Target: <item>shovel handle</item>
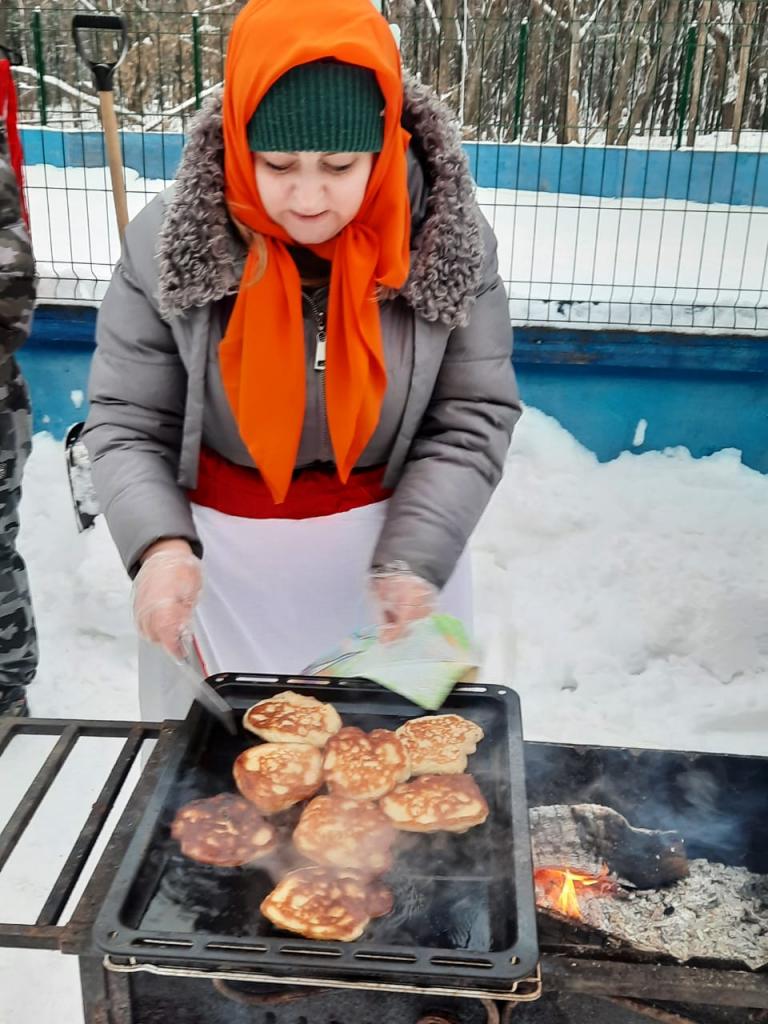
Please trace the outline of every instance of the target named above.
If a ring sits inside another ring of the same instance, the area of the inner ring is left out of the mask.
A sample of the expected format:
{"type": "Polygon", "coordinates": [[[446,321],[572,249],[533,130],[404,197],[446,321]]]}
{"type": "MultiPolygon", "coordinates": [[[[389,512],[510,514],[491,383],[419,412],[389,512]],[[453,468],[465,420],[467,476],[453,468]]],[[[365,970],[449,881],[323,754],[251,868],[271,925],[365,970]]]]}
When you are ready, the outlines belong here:
{"type": "Polygon", "coordinates": [[[110,171],[113,196],[119,234],[122,240],[128,221],[128,210],[118,127],[114,106],[114,96],[112,91],[100,91],[99,96],[102,124],[110,171]]]}

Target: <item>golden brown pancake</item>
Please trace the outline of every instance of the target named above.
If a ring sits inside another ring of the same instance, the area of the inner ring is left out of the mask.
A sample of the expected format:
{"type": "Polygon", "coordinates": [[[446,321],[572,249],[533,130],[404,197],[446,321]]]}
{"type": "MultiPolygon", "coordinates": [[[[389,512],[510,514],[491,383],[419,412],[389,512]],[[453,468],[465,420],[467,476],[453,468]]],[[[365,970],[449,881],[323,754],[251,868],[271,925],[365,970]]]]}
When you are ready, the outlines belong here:
{"type": "Polygon", "coordinates": [[[443,714],[412,719],[396,730],[410,757],[412,777],[427,774],[458,774],[466,771],[468,755],[474,753],[478,743],[485,737],[482,728],[474,723],[455,714],[443,714]]]}
{"type": "Polygon", "coordinates": [[[322,753],[314,746],[298,744],[262,744],[246,749],[236,758],[233,771],[235,782],[239,792],[265,814],[278,813],[315,794],[323,783],[322,753]]]}
{"type": "Polygon", "coordinates": [[[410,767],[407,752],[394,732],[381,729],[366,733],[356,727],[344,727],[332,738],[326,748],[323,764],[324,774],[330,790],[334,794],[357,800],[376,800],[410,776],[410,767]]]}
{"type": "Polygon", "coordinates": [[[425,775],[398,786],[381,800],[380,806],[395,828],[411,832],[428,832],[447,831],[460,833],[484,822],[489,814],[488,804],[470,774],[453,775],[425,775]]]}
{"type": "Polygon", "coordinates": [[[171,836],[180,843],[182,854],[201,863],[222,867],[238,867],[255,861],[273,851],[277,841],[275,829],[263,819],[254,805],[236,794],[224,793],[216,796],[193,801],[178,810],[171,827],[171,836]]]}
{"type": "Polygon", "coordinates": [[[384,916],[392,911],[392,894],[380,884],[368,882],[364,877],[353,871],[334,871],[319,867],[310,867],[291,872],[283,878],[261,904],[261,911],[277,928],[296,933],[311,939],[330,941],[354,941],[360,937],[372,918],[384,916]]]}
{"type": "Polygon", "coordinates": [[[374,876],[388,871],[392,864],[392,848],[397,835],[389,820],[375,803],[368,801],[358,801],[334,795],[314,797],[305,808],[293,835],[294,844],[297,850],[315,863],[329,867],[355,869],[367,876],[374,876]]]}
{"type": "Polygon", "coordinates": [[[285,691],[258,703],[247,710],[243,719],[244,727],[269,743],[294,743],[307,744],[320,748],[324,747],[330,737],[341,728],[341,720],[335,708],[312,697],[299,694],[292,691],[285,691]]]}

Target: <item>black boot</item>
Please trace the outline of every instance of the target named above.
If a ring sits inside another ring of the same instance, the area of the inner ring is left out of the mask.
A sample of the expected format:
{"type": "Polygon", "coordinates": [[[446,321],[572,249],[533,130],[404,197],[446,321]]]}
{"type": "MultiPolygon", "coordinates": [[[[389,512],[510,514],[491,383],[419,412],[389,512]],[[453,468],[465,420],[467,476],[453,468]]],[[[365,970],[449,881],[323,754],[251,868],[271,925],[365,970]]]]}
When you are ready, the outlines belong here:
{"type": "Polygon", "coordinates": [[[0,688],[0,716],[27,717],[29,713],[25,687],[20,685],[0,688]]]}

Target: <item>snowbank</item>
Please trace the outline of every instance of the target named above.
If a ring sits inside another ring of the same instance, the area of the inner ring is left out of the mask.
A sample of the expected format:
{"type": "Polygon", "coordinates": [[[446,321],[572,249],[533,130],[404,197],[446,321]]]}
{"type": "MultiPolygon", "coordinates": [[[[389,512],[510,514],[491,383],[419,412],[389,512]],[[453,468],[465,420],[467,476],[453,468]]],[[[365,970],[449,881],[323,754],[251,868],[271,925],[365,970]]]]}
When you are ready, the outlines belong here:
{"type": "MultiPolygon", "coordinates": [[[[624,456],[602,465],[553,420],[530,408],[520,422],[504,478],[473,540],[478,631],[487,649],[485,673],[490,681],[511,682],[521,693],[527,735],[532,739],[767,753],[768,701],[768,545],[765,522],[768,505],[768,478],[744,467],[734,450],[695,460],[684,449],[624,456]]],[[[60,443],[38,434],[24,484],[21,547],[28,561],[41,639],[41,671],[30,697],[36,716],[136,717],[135,685],[136,661],[129,607],[129,586],[102,519],[92,533],[75,534],[60,443]]]]}

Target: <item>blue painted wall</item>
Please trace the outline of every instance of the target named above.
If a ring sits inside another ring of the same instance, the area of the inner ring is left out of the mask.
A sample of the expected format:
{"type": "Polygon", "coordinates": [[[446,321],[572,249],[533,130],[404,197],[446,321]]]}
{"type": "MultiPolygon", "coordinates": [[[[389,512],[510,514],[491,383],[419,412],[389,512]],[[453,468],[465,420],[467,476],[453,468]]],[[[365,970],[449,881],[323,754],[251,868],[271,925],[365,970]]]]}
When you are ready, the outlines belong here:
{"type": "MultiPolygon", "coordinates": [[[[35,129],[20,129],[25,162],[29,165],[47,164],[57,167],[106,167],[108,163],[102,133],[97,131],[69,132],[41,128],[35,129]]],[[[184,139],[180,133],[148,133],[123,131],[121,135],[124,165],[146,178],[169,180],[173,178],[181,155],[184,139]]]]}
{"type": "MultiPolygon", "coordinates": [[[[528,191],[561,192],[599,197],[665,198],[710,203],[768,206],[768,153],[737,151],[671,151],[553,145],[469,143],[465,147],[476,182],[483,187],[504,187],[528,191]]],[[[81,167],[102,167],[107,164],[101,132],[66,132],[44,129],[21,129],[26,163],[81,167]]],[[[174,176],[183,146],[183,136],[178,133],[121,132],[125,164],[145,178],[169,180],[174,176]]]]}
{"type": "Polygon", "coordinates": [[[768,153],[753,153],[741,151],[670,151],[599,147],[465,144],[475,181],[482,186],[515,188],[526,191],[559,192],[600,197],[662,198],[737,205],[768,205],[768,153]]]}
{"type": "Polygon", "coordinates": [[[682,445],[698,458],[726,448],[740,449],[744,464],[768,474],[768,377],[688,371],[679,372],[608,369],[593,367],[519,365],[518,372],[524,401],[554,417],[601,461],[609,461],[625,451],[638,453],[682,445]],[[643,444],[636,446],[632,443],[639,420],[648,421],[643,444]]]}
{"type": "MultiPolygon", "coordinates": [[[[597,332],[540,328],[517,328],[515,362],[524,401],[557,418],[579,441],[607,462],[626,450],[638,452],[682,445],[699,457],[727,447],[741,449],[745,464],[768,474],[768,339],[665,334],[645,335],[628,332],[597,332]],[[635,448],[632,442],[640,419],[648,420],[644,444],[635,448]]],[[[70,424],[84,417],[86,409],[73,402],[71,392],[85,391],[93,346],[95,310],[51,306],[37,311],[32,339],[19,355],[31,388],[36,430],[48,430],[61,439],[70,424]]]]}

